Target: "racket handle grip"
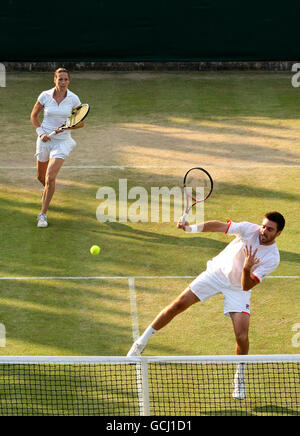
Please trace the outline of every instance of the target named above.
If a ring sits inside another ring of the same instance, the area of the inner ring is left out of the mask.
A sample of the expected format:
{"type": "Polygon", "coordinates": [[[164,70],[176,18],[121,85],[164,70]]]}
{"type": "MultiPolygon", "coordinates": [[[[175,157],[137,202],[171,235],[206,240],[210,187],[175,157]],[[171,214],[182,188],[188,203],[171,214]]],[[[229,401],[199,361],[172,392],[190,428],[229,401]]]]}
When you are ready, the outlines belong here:
{"type": "Polygon", "coordinates": [[[188,216],[188,212],[185,212],[181,218],[181,220],[180,220],[184,226],[187,216],[188,216]]]}
{"type": "Polygon", "coordinates": [[[47,136],[52,137],[55,135],[56,135],[56,131],[53,131],[47,136]]]}

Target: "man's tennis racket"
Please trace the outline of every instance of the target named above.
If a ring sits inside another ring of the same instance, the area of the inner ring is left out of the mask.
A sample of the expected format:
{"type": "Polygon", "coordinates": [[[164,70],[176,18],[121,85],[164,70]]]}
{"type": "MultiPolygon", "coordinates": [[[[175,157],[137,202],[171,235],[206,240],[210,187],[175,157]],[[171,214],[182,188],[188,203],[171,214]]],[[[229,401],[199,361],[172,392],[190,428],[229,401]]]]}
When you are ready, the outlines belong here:
{"type": "Polygon", "coordinates": [[[184,177],[184,189],[186,197],[186,208],[184,213],[180,221],[184,224],[191,208],[197,204],[197,203],[205,201],[211,194],[213,190],[213,180],[210,174],[204,169],[199,167],[195,167],[188,170],[184,177]]]}
{"type": "MultiPolygon", "coordinates": [[[[60,125],[60,129],[65,130],[70,129],[74,127],[83,121],[87,116],[91,107],[87,104],[81,104],[81,105],[73,109],[66,122],[61,127],[60,125]]],[[[51,137],[55,135],[57,131],[53,131],[47,136],[51,137]]]]}

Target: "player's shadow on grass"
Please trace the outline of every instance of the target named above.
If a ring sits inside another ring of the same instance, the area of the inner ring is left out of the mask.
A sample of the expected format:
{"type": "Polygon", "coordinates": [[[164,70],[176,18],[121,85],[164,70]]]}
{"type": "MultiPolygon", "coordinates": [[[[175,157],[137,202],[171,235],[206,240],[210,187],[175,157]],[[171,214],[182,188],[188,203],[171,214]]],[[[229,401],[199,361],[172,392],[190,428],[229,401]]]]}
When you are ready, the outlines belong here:
{"type": "Polygon", "coordinates": [[[230,408],[221,410],[213,411],[209,412],[209,411],[204,412],[204,415],[209,416],[299,416],[299,411],[284,407],[273,405],[269,405],[258,407],[253,407],[249,406],[249,409],[243,411],[243,402],[241,402],[241,408],[231,409],[230,408]]]}
{"type": "Polygon", "coordinates": [[[253,408],[253,411],[262,415],[282,416],[299,416],[299,410],[293,409],[289,407],[277,406],[279,405],[271,404],[266,404],[268,405],[253,408]]]}

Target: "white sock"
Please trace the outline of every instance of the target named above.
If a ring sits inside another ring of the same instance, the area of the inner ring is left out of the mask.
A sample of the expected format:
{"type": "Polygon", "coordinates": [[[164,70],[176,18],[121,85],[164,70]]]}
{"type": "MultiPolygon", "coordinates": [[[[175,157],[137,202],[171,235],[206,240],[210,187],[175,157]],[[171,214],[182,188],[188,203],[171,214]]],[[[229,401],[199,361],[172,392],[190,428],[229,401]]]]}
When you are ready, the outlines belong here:
{"type": "Polygon", "coordinates": [[[138,339],[137,342],[140,344],[147,344],[147,343],[151,336],[157,332],[157,330],[153,329],[150,325],[138,339]]]}

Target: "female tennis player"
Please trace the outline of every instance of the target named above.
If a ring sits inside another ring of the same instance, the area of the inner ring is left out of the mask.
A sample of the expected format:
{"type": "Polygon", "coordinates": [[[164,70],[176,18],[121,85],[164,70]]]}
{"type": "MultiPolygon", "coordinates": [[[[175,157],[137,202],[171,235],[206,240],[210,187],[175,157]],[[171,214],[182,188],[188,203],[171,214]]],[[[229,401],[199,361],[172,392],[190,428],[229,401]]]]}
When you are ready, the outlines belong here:
{"type": "MultiPolygon", "coordinates": [[[[76,144],[72,137],[69,130],[62,130],[58,127],[63,125],[73,109],[81,104],[79,97],[68,89],[70,82],[70,76],[68,71],[63,68],[58,68],[54,74],[54,81],[55,87],[42,92],[39,96],[35,104],[31,114],[31,121],[36,130],[38,136],[36,144],[37,170],[37,178],[44,187],[41,212],[37,215],[37,226],[43,228],[48,227],[47,215],[47,211],[55,190],[56,178],[64,162],[76,144]],[[44,111],[44,118],[41,125],[39,118],[42,111],[44,111]],[[49,135],[54,129],[57,134],[50,138],[49,135]]],[[[79,128],[84,126],[83,122],[73,128],[79,128]]]]}
{"type": "MultiPolygon", "coordinates": [[[[139,356],[145,348],[150,337],[169,323],[174,317],[187,309],[192,305],[200,301],[202,302],[217,294],[222,293],[224,297],[224,315],[231,318],[236,339],[236,355],[248,355],[249,345],[248,339],[251,289],[257,285],[279,265],[280,259],[279,252],[275,240],[281,233],[285,225],[285,218],[279,212],[270,212],[265,215],[261,226],[247,222],[236,223],[229,221],[225,223],[217,221],[209,221],[202,224],[189,226],[188,221],[183,225],[181,221],[178,222],[177,227],[187,232],[223,232],[229,235],[237,236],[224,250],[211,260],[207,262],[207,270],[202,273],[168,306],[159,313],[152,323],[134,343],[126,356],[139,356]]],[[[243,374],[244,366],[240,365],[235,376],[233,398],[240,399],[245,399],[245,386],[243,374]]]]}

